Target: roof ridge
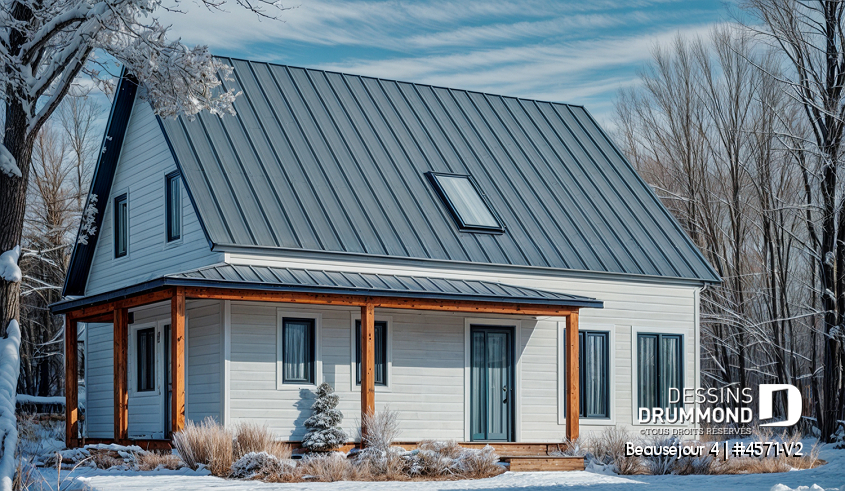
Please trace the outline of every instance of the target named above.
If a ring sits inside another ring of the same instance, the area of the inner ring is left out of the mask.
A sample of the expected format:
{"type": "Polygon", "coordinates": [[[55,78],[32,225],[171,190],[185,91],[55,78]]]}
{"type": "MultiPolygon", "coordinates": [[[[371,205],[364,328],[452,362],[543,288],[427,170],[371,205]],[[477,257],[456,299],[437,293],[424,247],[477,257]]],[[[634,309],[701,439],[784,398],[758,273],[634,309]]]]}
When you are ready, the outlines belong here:
{"type": "Polygon", "coordinates": [[[370,79],[379,81],[405,84],[436,89],[442,89],[452,91],[457,91],[507,99],[527,101],[560,105],[574,107],[585,108],[584,104],[577,104],[558,101],[552,101],[534,98],[512,96],[470,89],[465,89],[440,85],[386,78],[370,75],[357,74],[335,70],[325,69],[267,61],[257,60],[227,56],[223,56],[213,55],[214,58],[231,60],[280,67],[298,69],[309,71],[341,75],[342,76],[370,79]]]}

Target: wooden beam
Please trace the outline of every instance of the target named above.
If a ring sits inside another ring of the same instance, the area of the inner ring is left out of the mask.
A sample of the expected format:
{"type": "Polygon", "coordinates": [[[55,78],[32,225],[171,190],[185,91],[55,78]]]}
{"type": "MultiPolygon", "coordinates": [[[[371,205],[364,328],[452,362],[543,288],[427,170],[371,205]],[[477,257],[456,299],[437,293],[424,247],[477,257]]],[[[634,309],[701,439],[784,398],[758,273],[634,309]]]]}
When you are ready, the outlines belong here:
{"type": "Polygon", "coordinates": [[[124,441],[128,439],[128,376],[127,372],[128,362],[128,310],[125,308],[115,309],[113,318],[114,326],[113,332],[114,338],[114,385],[114,438],[118,441],[124,441]]]}
{"type": "Polygon", "coordinates": [[[574,311],[566,317],[565,355],[566,365],[566,427],[565,434],[568,441],[573,442],[578,439],[579,435],[580,402],[579,349],[579,339],[578,335],[579,329],[578,316],[578,312],[574,311]]]}
{"type": "Polygon", "coordinates": [[[186,299],[184,288],[178,287],[174,290],[171,300],[171,338],[170,342],[171,352],[171,434],[179,431],[184,428],[186,419],[185,412],[185,321],[186,299]]]}
{"type": "Polygon", "coordinates": [[[509,302],[496,302],[383,297],[360,295],[349,295],[316,293],[264,291],[227,288],[185,287],[186,296],[190,298],[228,300],[258,301],[363,307],[370,304],[375,308],[429,310],[486,314],[504,314],[538,316],[566,316],[578,308],[562,305],[546,305],[524,304],[509,302]]]}
{"type": "Polygon", "coordinates": [[[118,309],[123,308],[127,309],[137,307],[148,304],[169,300],[173,294],[173,287],[146,293],[124,299],[91,306],[83,307],[67,313],[72,318],[81,322],[94,322],[89,319],[108,314],[118,309]]]}
{"type": "Polygon", "coordinates": [[[78,322],[65,315],[64,348],[65,346],[65,394],[66,416],[66,446],[69,448],[75,448],[78,444],[79,433],[78,422],[78,349],[77,345],[78,339],[78,322]]]}
{"type": "Polygon", "coordinates": [[[375,385],[374,376],[375,364],[374,360],[375,354],[375,341],[374,308],[371,303],[361,307],[361,323],[360,332],[361,338],[360,342],[361,352],[360,356],[361,362],[361,395],[362,447],[366,439],[367,429],[365,422],[365,417],[372,416],[375,412],[375,385]]]}

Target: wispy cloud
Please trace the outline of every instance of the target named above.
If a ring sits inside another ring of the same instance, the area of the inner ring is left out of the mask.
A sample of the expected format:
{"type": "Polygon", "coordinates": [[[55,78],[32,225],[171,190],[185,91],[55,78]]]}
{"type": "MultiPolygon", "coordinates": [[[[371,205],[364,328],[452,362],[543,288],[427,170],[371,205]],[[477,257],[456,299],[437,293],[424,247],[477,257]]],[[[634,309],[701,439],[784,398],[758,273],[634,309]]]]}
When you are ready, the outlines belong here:
{"type": "Polygon", "coordinates": [[[704,35],[721,17],[719,0],[635,0],[623,2],[607,0],[567,1],[540,0],[446,1],[405,2],[393,0],[302,0],[279,14],[284,23],[257,19],[255,15],[233,6],[226,14],[193,7],[186,15],[166,13],[161,20],[173,24],[173,32],[188,42],[206,44],[220,54],[338,70],[361,74],[513,95],[588,104],[601,119],[610,111],[612,97],[618,89],[636,83],[636,70],[646,62],[655,43],[667,43],[679,32],[689,35],[704,35]]]}

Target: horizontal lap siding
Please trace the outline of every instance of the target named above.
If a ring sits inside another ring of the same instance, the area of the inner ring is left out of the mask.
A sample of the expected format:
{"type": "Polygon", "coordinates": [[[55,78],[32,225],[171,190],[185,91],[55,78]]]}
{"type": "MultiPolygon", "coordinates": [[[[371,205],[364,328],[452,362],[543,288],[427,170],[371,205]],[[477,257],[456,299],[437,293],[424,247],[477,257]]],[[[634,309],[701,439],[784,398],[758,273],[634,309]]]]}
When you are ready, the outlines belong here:
{"type": "MultiPolygon", "coordinates": [[[[298,312],[319,312],[322,316],[322,347],[321,351],[323,379],[334,386],[340,398],[339,408],[345,415],[343,426],[350,436],[356,436],[360,410],[360,391],[352,388],[352,339],[351,334],[353,309],[274,304],[232,302],[231,388],[231,421],[255,420],[267,423],[281,438],[299,440],[305,435],[304,421],[311,414],[312,392],[308,389],[276,389],[276,308],[298,312]]],[[[378,411],[388,406],[399,413],[403,439],[445,438],[463,439],[463,390],[464,336],[463,319],[451,315],[394,313],[384,313],[392,318],[392,370],[390,374],[390,388],[377,387],[376,403],[378,411]]]]}
{"type": "MultiPolygon", "coordinates": [[[[686,387],[695,387],[698,381],[695,371],[695,287],[666,285],[637,281],[582,279],[486,273],[471,271],[375,267],[367,265],[334,264],[329,262],[287,263],[268,259],[259,263],[303,268],[435,276],[484,280],[593,297],[604,301],[604,309],[582,309],[580,317],[580,329],[609,328],[614,332],[613,356],[615,365],[611,390],[615,399],[612,411],[616,425],[631,428],[635,417],[632,398],[632,327],[644,331],[684,334],[684,374],[686,387]]],[[[401,439],[440,438],[464,439],[464,319],[472,315],[376,309],[376,316],[391,316],[393,320],[391,388],[377,387],[376,407],[388,406],[398,411],[403,430],[401,439]]],[[[233,338],[232,386],[240,389],[232,392],[233,417],[243,408],[252,419],[268,413],[274,427],[286,438],[300,439],[304,432],[298,427],[309,413],[310,402],[297,404],[298,393],[275,391],[275,306],[264,304],[233,304],[233,338]],[[284,410],[262,400],[285,400],[284,410]]],[[[558,442],[564,438],[565,425],[559,423],[558,393],[559,387],[558,318],[522,319],[519,384],[521,403],[518,427],[521,441],[558,442]]],[[[324,379],[335,385],[341,397],[341,407],[345,415],[344,427],[351,432],[359,413],[359,391],[350,392],[350,309],[313,309],[293,305],[292,310],[318,310],[324,313],[324,379]]],[[[582,433],[602,431],[604,427],[582,424],[582,433]]],[[[248,262],[233,254],[231,263],[248,262]]]]}
{"type": "Polygon", "coordinates": [[[113,363],[113,324],[91,323],[86,326],[87,335],[86,358],[86,399],[84,427],[85,435],[89,438],[112,438],[114,433],[113,424],[114,420],[113,363]]]}
{"type": "Polygon", "coordinates": [[[222,422],[222,392],[221,388],[222,366],[222,341],[221,302],[215,301],[188,300],[186,307],[187,325],[187,368],[186,415],[188,420],[199,421],[209,417],[222,422]]]}
{"type": "Polygon", "coordinates": [[[219,262],[223,255],[211,252],[184,186],[181,190],[183,217],[182,241],[178,244],[165,244],[164,176],[177,168],[157,121],[148,103],[137,99],[135,103],[109,197],[99,196],[99,200],[108,199],[86,287],[86,296],[120,288],[161,276],[219,262]],[[113,198],[127,191],[129,196],[129,251],[127,256],[114,260],[113,223],[113,198]]]}

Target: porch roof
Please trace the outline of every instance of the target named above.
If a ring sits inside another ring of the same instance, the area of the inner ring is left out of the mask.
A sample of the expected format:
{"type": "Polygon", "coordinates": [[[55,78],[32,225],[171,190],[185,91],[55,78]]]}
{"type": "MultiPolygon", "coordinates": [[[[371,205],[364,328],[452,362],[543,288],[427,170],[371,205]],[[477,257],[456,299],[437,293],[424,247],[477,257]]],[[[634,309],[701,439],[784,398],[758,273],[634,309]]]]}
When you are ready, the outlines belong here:
{"type": "Polygon", "coordinates": [[[504,284],[499,282],[401,275],[319,270],[249,265],[219,264],[168,275],[161,278],[123,289],[92,296],[67,300],[51,305],[53,314],[63,313],[89,305],[118,299],[167,286],[182,286],[236,288],[251,290],[278,291],[329,294],[360,295],[383,297],[478,301],[483,302],[509,302],[517,304],[542,305],[562,305],[576,307],[603,308],[603,302],[590,297],[504,284]]]}

